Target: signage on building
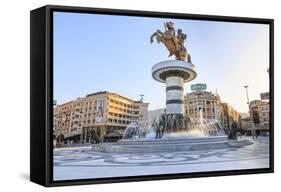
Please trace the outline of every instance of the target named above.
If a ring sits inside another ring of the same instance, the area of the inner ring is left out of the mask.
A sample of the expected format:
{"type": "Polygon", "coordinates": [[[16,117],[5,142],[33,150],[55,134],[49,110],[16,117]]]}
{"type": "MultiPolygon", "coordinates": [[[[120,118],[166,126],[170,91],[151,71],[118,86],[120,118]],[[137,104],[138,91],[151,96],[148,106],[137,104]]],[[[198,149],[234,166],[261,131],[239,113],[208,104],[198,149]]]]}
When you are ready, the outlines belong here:
{"type": "Polygon", "coordinates": [[[195,84],[191,85],[191,90],[194,91],[202,91],[207,89],[207,85],[205,84],[197,83],[199,84],[195,84]]]}
{"type": "Polygon", "coordinates": [[[265,93],[260,93],[260,96],[261,100],[269,100],[269,92],[263,92],[265,93]]]}
{"type": "Polygon", "coordinates": [[[96,100],[96,116],[95,121],[96,123],[100,123],[104,122],[104,103],[105,105],[104,99],[98,99],[100,100],[96,100]]]}

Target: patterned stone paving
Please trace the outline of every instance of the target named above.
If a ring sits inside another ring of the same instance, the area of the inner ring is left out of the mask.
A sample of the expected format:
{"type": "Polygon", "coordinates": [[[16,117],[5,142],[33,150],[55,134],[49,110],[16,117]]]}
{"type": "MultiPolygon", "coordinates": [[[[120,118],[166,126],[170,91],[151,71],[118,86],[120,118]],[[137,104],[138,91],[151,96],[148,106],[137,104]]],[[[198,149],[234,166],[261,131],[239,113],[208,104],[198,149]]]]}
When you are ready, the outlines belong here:
{"type": "Polygon", "coordinates": [[[176,152],[148,153],[126,154],[100,153],[92,151],[90,147],[81,147],[66,149],[59,149],[54,152],[54,179],[57,180],[108,177],[112,176],[115,177],[120,176],[143,175],[191,172],[239,169],[264,168],[269,167],[269,138],[265,137],[261,137],[253,141],[255,144],[241,148],[222,149],[198,151],[176,152]]]}

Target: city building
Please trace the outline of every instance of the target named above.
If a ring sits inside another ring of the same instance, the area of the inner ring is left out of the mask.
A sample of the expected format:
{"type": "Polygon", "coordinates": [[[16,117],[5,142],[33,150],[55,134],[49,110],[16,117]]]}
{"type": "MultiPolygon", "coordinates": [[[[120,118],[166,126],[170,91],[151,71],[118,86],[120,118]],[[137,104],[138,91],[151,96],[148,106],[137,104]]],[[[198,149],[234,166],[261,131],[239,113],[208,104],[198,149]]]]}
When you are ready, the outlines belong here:
{"type": "Polygon", "coordinates": [[[133,121],[148,121],[148,103],[144,103],[143,101],[135,101],[120,95],[105,91],[103,92],[97,92],[60,105],[56,105],[54,108],[54,121],[53,123],[56,137],[63,135],[64,139],[72,140],[82,142],[89,142],[93,139],[93,135],[103,140],[106,138],[114,137],[121,138],[127,125],[133,121]]]}
{"type": "Polygon", "coordinates": [[[227,103],[223,103],[221,100],[220,96],[211,92],[206,91],[208,85],[204,84],[193,84],[195,85],[191,85],[191,90],[193,90],[193,92],[189,93],[188,92],[184,98],[184,101],[185,115],[191,118],[196,119],[200,118],[200,109],[202,112],[202,117],[210,120],[215,119],[219,121],[225,129],[230,129],[233,122],[237,123],[238,128],[242,127],[241,126],[241,117],[239,112],[238,112],[231,106],[227,103]]]}
{"type": "Polygon", "coordinates": [[[241,118],[241,128],[245,130],[246,131],[251,129],[252,127],[252,122],[251,117],[244,117],[246,118],[241,118]]]}
{"type": "MultiPolygon", "coordinates": [[[[55,105],[53,109],[53,127],[54,133],[56,137],[67,137],[71,135],[74,135],[74,132],[70,130],[78,130],[78,125],[74,124],[74,122],[78,122],[75,119],[76,114],[75,113],[75,108],[77,101],[72,101],[59,105],[55,105]]],[[[81,132],[81,128],[80,126],[80,130],[81,132]]]]}
{"type": "Polygon", "coordinates": [[[255,125],[256,129],[267,130],[269,130],[270,114],[270,104],[268,100],[254,100],[250,102],[250,112],[251,118],[252,118],[255,125]]]}
{"type": "Polygon", "coordinates": [[[241,128],[241,117],[240,113],[235,110],[232,106],[227,103],[222,103],[223,111],[223,119],[222,124],[224,128],[229,129],[230,129],[232,124],[235,123],[237,124],[237,128],[241,128]]]}
{"type": "Polygon", "coordinates": [[[223,117],[223,112],[219,95],[211,93],[212,92],[203,91],[199,90],[201,91],[196,91],[189,93],[188,92],[184,98],[184,101],[185,115],[191,118],[195,119],[200,117],[200,110],[202,110],[202,114],[203,118],[208,119],[215,119],[221,122],[223,117]]]}

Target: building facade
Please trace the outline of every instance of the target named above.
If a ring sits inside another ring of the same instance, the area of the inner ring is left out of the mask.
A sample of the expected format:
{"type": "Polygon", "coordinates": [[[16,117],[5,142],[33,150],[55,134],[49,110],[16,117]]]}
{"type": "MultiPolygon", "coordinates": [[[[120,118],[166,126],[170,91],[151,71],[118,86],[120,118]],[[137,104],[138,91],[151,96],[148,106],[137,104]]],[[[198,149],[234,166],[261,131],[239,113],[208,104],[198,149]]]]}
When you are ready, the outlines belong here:
{"type": "Polygon", "coordinates": [[[200,110],[202,110],[202,114],[203,118],[208,119],[215,119],[221,122],[223,117],[221,102],[220,97],[210,92],[204,91],[193,91],[195,92],[187,93],[184,99],[184,101],[185,115],[191,118],[195,119],[200,117],[200,110]]]}
{"type": "Polygon", "coordinates": [[[147,121],[148,117],[148,104],[141,101],[135,101],[117,94],[109,92],[97,92],[61,105],[56,105],[54,108],[54,132],[56,136],[62,135],[66,138],[72,139],[81,142],[90,142],[93,138],[93,134],[103,140],[108,135],[113,133],[121,136],[129,123],[139,120],[143,121],[147,121]]]}
{"type": "Polygon", "coordinates": [[[255,100],[250,102],[250,112],[251,118],[252,118],[256,128],[259,129],[269,130],[270,114],[270,105],[269,101],[261,100],[255,100]]]}
{"type": "Polygon", "coordinates": [[[242,118],[241,121],[241,128],[245,130],[250,130],[252,127],[252,122],[251,117],[244,117],[246,118],[242,118]]]}
{"type": "Polygon", "coordinates": [[[222,103],[223,111],[223,119],[222,124],[224,128],[229,129],[230,129],[233,123],[235,123],[237,124],[237,128],[241,128],[241,117],[240,113],[235,110],[232,106],[227,103],[222,103]]]}
{"type": "Polygon", "coordinates": [[[239,129],[241,126],[241,118],[240,113],[236,111],[233,107],[226,103],[222,103],[219,95],[217,94],[213,94],[212,92],[204,91],[196,91],[186,94],[186,95],[184,99],[185,115],[191,118],[195,119],[200,118],[200,110],[202,110],[202,114],[203,118],[211,120],[217,119],[225,129],[230,129],[233,122],[236,122],[239,129]]]}

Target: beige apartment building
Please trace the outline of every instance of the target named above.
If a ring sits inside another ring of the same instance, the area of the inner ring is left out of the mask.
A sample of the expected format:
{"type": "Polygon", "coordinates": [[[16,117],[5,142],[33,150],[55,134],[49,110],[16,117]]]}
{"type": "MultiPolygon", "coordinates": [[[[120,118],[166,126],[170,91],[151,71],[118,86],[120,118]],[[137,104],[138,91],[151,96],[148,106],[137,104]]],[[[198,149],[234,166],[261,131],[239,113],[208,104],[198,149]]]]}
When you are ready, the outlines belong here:
{"type": "Polygon", "coordinates": [[[56,104],[53,109],[53,126],[54,134],[57,136],[62,135],[65,137],[69,136],[70,130],[77,129],[77,126],[74,126],[74,120],[76,115],[75,113],[75,109],[77,101],[71,101],[58,106],[56,104]]]}
{"type": "Polygon", "coordinates": [[[66,138],[77,140],[81,142],[89,142],[92,138],[92,134],[98,135],[102,140],[109,135],[122,137],[125,129],[130,122],[139,120],[144,121],[148,121],[148,103],[144,103],[143,101],[135,101],[117,94],[104,91],[106,92],[97,92],[61,105],[54,106],[54,133],[58,136],[62,134],[66,138]]]}
{"type": "Polygon", "coordinates": [[[260,129],[269,130],[270,114],[270,105],[269,101],[261,100],[255,100],[250,102],[250,113],[251,117],[253,120],[257,129],[260,129]]]}
{"type": "Polygon", "coordinates": [[[184,101],[185,115],[191,118],[199,118],[200,116],[200,109],[202,110],[202,114],[203,118],[208,119],[215,119],[219,121],[222,125],[224,128],[228,129],[230,128],[232,123],[236,122],[240,128],[241,120],[240,113],[236,111],[233,107],[226,103],[222,103],[219,95],[211,92],[205,91],[193,91],[195,92],[187,93],[184,99],[184,101]]]}
{"type": "Polygon", "coordinates": [[[222,103],[223,111],[223,119],[222,123],[223,127],[227,128],[225,129],[230,129],[232,124],[232,123],[236,123],[239,129],[240,127],[241,129],[241,117],[240,113],[235,110],[232,106],[227,103],[222,103]]]}
{"type": "Polygon", "coordinates": [[[191,118],[199,118],[200,116],[200,109],[202,110],[202,114],[203,118],[208,119],[215,119],[221,122],[223,117],[220,97],[210,92],[204,91],[193,91],[195,92],[187,93],[184,99],[184,101],[185,115],[191,118]]]}
{"type": "Polygon", "coordinates": [[[241,121],[241,128],[245,130],[250,130],[252,127],[252,121],[251,117],[244,117],[246,118],[242,118],[241,121]]]}

